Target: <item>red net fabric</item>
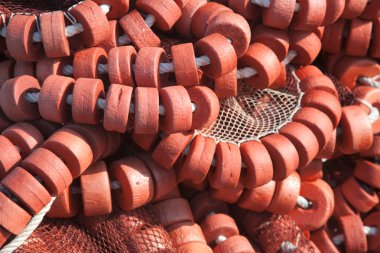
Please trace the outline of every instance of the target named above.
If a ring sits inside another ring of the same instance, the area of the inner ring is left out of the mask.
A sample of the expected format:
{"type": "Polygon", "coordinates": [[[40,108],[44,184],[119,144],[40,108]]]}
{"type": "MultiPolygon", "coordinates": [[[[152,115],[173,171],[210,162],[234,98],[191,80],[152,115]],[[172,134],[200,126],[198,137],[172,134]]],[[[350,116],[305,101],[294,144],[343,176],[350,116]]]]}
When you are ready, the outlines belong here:
{"type": "Polygon", "coordinates": [[[157,223],[149,205],[144,207],[128,212],[115,209],[113,213],[108,215],[93,217],[85,217],[81,215],[71,219],[53,219],[45,218],[42,223],[24,243],[24,244],[15,251],[21,253],[50,252],[54,253],[79,252],[103,252],[101,253],[116,252],[130,253],[139,252],[156,252],[165,253],[176,252],[166,231],[157,223]]]}
{"type": "Polygon", "coordinates": [[[47,12],[59,10],[66,10],[71,6],[81,1],[77,0],[0,0],[0,13],[4,14],[9,17],[11,14],[20,13],[28,13],[37,15],[43,12],[47,12]]]}
{"type": "Polygon", "coordinates": [[[354,103],[355,97],[352,91],[341,83],[337,78],[332,75],[328,74],[327,74],[332,80],[333,81],[338,92],[339,98],[340,101],[342,106],[352,105],[354,103]]]}
{"type": "Polygon", "coordinates": [[[267,213],[250,213],[244,222],[244,224],[240,224],[242,227],[242,232],[246,234],[253,244],[259,246],[262,251],[267,253],[284,252],[295,252],[299,253],[304,252],[310,252],[308,253],[318,252],[315,247],[305,235],[303,231],[299,228],[293,219],[287,215],[279,215],[267,213]],[[284,245],[285,242],[294,245],[298,249],[287,251],[284,245]]]}

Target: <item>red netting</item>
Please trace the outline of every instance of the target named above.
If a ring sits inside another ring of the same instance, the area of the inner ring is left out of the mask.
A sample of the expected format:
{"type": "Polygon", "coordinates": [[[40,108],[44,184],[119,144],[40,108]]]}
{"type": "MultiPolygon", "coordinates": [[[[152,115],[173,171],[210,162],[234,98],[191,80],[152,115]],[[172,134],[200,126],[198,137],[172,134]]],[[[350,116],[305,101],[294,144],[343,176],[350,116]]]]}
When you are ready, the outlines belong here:
{"type": "Polygon", "coordinates": [[[280,215],[265,213],[258,214],[256,213],[247,214],[253,216],[253,220],[258,221],[252,226],[247,221],[245,224],[241,224],[243,228],[252,242],[260,247],[263,251],[267,253],[284,252],[284,242],[290,243],[296,246],[298,249],[288,252],[298,252],[296,253],[307,252],[311,253],[316,252],[315,247],[305,235],[292,218],[287,215],[280,215]]]}
{"type": "Polygon", "coordinates": [[[334,84],[338,92],[340,102],[342,106],[352,105],[354,103],[355,97],[352,91],[340,82],[337,79],[337,78],[332,75],[327,73],[326,75],[330,77],[334,84]]]}
{"type": "Polygon", "coordinates": [[[53,219],[45,218],[41,225],[37,228],[24,244],[15,251],[20,253],[51,252],[57,253],[76,252],[103,252],[101,253],[116,252],[130,253],[137,252],[158,252],[163,253],[176,252],[168,235],[164,229],[157,223],[149,205],[144,207],[128,212],[115,209],[113,213],[109,215],[90,217],[86,217],[80,215],[72,219],[53,219]]]}
{"type": "Polygon", "coordinates": [[[79,2],[79,0],[0,0],[0,13],[4,14],[9,17],[12,13],[29,13],[37,15],[43,12],[47,12],[59,10],[66,10],[71,6],[79,2]]]}

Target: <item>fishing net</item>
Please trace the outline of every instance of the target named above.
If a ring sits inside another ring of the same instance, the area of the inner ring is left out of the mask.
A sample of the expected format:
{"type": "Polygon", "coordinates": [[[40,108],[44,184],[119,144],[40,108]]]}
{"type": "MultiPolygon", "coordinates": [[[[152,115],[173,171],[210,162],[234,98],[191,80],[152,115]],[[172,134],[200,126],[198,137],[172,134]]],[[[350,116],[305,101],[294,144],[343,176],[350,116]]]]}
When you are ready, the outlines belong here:
{"type": "MultiPolygon", "coordinates": [[[[196,133],[213,139],[217,142],[224,142],[239,144],[253,140],[257,140],[269,134],[277,133],[280,128],[291,121],[292,117],[300,107],[300,103],[303,95],[299,85],[300,81],[296,75],[292,68],[288,68],[286,82],[284,88],[280,90],[266,89],[258,90],[247,84],[241,80],[238,87],[238,96],[225,99],[220,101],[220,113],[215,123],[209,127],[201,130],[196,133]]],[[[338,81],[334,76],[328,75],[332,80],[338,92],[339,98],[342,105],[350,105],[354,103],[355,97],[351,90],[338,81]]]]}
{"type": "Polygon", "coordinates": [[[300,106],[300,102],[303,94],[299,87],[299,81],[293,70],[288,70],[286,83],[283,89],[279,90],[266,89],[258,90],[253,88],[242,80],[239,84],[238,96],[225,99],[220,102],[221,107],[219,116],[215,123],[208,128],[203,129],[196,133],[207,137],[212,138],[217,142],[225,142],[238,144],[253,140],[258,140],[262,137],[277,132],[281,127],[290,122],[293,116],[300,106]]]}
{"type": "Polygon", "coordinates": [[[330,74],[326,74],[333,82],[338,93],[340,102],[342,106],[352,105],[354,103],[355,99],[355,97],[352,91],[340,82],[337,78],[330,74]]]}
{"type": "Polygon", "coordinates": [[[44,12],[49,12],[59,10],[65,10],[81,1],[77,0],[53,0],[55,1],[49,0],[0,0],[0,13],[1,13],[8,17],[14,14],[23,13],[27,13],[36,15],[40,14],[44,12]]]}
{"type": "Polygon", "coordinates": [[[156,223],[155,218],[149,205],[129,212],[124,211],[114,208],[113,214],[93,217],[87,217],[80,215],[71,219],[53,219],[45,218],[41,224],[25,242],[15,252],[23,253],[48,252],[56,253],[77,252],[100,252],[104,253],[119,252],[131,253],[136,252],[158,252],[163,253],[175,252],[170,239],[163,227],[156,223]]]}
{"type": "Polygon", "coordinates": [[[259,244],[262,249],[266,252],[270,253],[279,252],[306,252],[313,253],[317,252],[314,245],[306,237],[301,229],[300,229],[292,218],[286,215],[269,215],[267,219],[265,220],[254,229],[249,231],[252,239],[259,244]],[[296,246],[296,249],[292,250],[290,246],[287,245],[292,245],[296,246]]]}

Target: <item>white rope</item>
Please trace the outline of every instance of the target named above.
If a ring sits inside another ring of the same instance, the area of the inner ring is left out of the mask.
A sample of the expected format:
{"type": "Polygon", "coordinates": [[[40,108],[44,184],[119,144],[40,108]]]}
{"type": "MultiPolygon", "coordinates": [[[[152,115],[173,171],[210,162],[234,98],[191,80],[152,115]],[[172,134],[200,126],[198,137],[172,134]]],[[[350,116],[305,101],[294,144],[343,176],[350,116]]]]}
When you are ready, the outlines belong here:
{"type": "Polygon", "coordinates": [[[24,243],[27,239],[39,225],[43,219],[45,215],[50,209],[56,197],[52,197],[52,198],[48,204],[36,215],[32,218],[24,230],[9,243],[3,247],[0,251],[0,253],[11,253],[24,243]]]}
{"type": "MultiPolygon", "coordinates": [[[[252,77],[258,74],[257,70],[253,68],[249,67],[244,67],[246,68],[238,69],[237,72],[237,79],[244,79],[252,77]]],[[[173,62],[168,62],[170,63],[160,63],[159,66],[159,73],[162,74],[166,73],[173,72],[175,71],[173,62]]],[[[204,55],[205,56],[196,57],[195,60],[196,64],[198,68],[211,64],[211,62],[208,56],[204,55]]],[[[288,54],[284,60],[285,65],[287,65],[297,56],[297,52],[290,50],[288,54]]],[[[72,76],[73,72],[73,66],[69,65],[65,65],[63,68],[63,74],[66,76],[72,76]]],[[[104,74],[108,73],[108,65],[106,64],[99,64],[97,67],[99,74],[104,74]]],[[[135,65],[133,65],[134,69],[135,65]]]]}
{"type": "Polygon", "coordinates": [[[149,27],[152,27],[155,22],[156,21],[154,16],[150,14],[146,17],[145,22],[149,27]]]}
{"type": "Polygon", "coordinates": [[[211,65],[211,62],[209,58],[207,57],[209,56],[203,56],[195,58],[195,61],[198,68],[209,65],[210,63],[211,65]]]}
{"type": "Polygon", "coordinates": [[[366,235],[369,236],[373,236],[377,235],[378,231],[377,227],[363,226],[363,230],[366,235]]]}
{"type": "Polygon", "coordinates": [[[65,65],[63,68],[63,75],[68,76],[72,76],[73,74],[73,66],[71,65],[65,65]]]}
{"type": "Polygon", "coordinates": [[[307,199],[302,196],[298,196],[297,199],[297,205],[303,209],[305,209],[306,210],[311,208],[311,204],[310,203],[307,199]]]}
{"type": "Polygon", "coordinates": [[[238,69],[237,72],[237,79],[244,79],[252,77],[258,74],[257,70],[254,69],[250,67],[244,67],[246,68],[238,69]]]}
{"type": "MultiPolygon", "coordinates": [[[[255,69],[248,67],[241,69],[237,70],[237,79],[249,78],[257,74],[257,72],[255,69]]],[[[160,73],[170,72],[174,71],[174,67],[173,63],[161,63],[159,66],[160,73]]],[[[200,67],[205,66],[211,63],[209,58],[206,56],[196,57],[195,59],[197,66],[200,67]]],[[[39,99],[39,92],[30,92],[25,95],[26,100],[32,103],[37,103],[39,99]]],[[[73,72],[73,65],[65,65],[63,68],[63,74],[66,76],[72,76],[73,72]]],[[[104,74],[108,73],[108,64],[98,64],[97,69],[100,74],[104,74]]],[[[295,51],[289,51],[289,52],[285,59],[284,58],[284,63],[287,64],[297,55],[295,51]]],[[[102,109],[106,108],[105,107],[105,99],[99,98],[97,102],[97,106],[102,109]]],[[[165,115],[165,109],[161,104],[159,107],[159,115],[165,115]]],[[[67,104],[72,105],[72,94],[69,94],[66,99],[67,104]]],[[[195,103],[192,103],[192,112],[194,112],[198,109],[195,103]]],[[[130,112],[134,114],[134,106],[132,103],[130,106],[130,112]]],[[[216,162],[214,158],[213,163],[215,167],[216,162]]],[[[242,166],[246,167],[243,161],[242,166]]],[[[152,20],[152,18],[147,18],[148,20],[152,20]]]]}
{"type": "Polygon", "coordinates": [[[161,104],[159,107],[159,114],[160,116],[164,116],[166,113],[165,109],[161,104]]]}
{"type": "Polygon", "coordinates": [[[360,77],[358,80],[360,83],[377,88],[380,88],[380,81],[376,81],[379,79],[380,79],[380,74],[378,75],[376,75],[372,77],[360,77]]]}
{"type": "Polygon", "coordinates": [[[0,14],[3,27],[0,29],[0,35],[4,37],[6,37],[6,18],[4,14],[2,13],[0,14]]]}
{"type": "MultiPolygon", "coordinates": [[[[251,3],[254,4],[258,5],[265,8],[269,8],[270,4],[271,1],[269,0],[251,0],[251,3]]],[[[295,12],[299,12],[300,8],[300,6],[298,2],[296,2],[295,7],[294,13],[295,12]]]]}
{"type": "Polygon", "coordinates": [[[213,211],[212,211],[210,212],[205,216],[207,217],[217,214],[213,211]]]}
{"type": "Polygon", "coordinates": [[[294,12],[297,13],[300,11],[300,4],[297,2],[296,1],[295,8],[294,12]]]}
{"type": "MultiPolygon", "coordinates": [[[[25,98],[28,102],[33,103],[38,103],[39,99],[40,92],[28,92],[25,94],[25,98]]],[[[97,103],[97,107],[104,110],[105,106],[105,99],[101,98],[98,98],[97,103]]],[[[165,107],[163,105],[159,105],[159,114],[160,116],[164,116],[166,112],[165,109],[165,107]]],[[[70,105],[72,104],[72,94],[69,94],[66,99],[66,103],[70,105]]],[[[191,103],[192,108],[192,112],[194,112],[197,110],[197,106],[195,103],[191,103]]],[[[132,102],[130,105],[130,113],[134,113],[134,105],[132,102]]]]}
{"type": "Polygon", "coordinates": [[[283,252],[288,253],[295,252],[298,248],[299,243],[301,235],[301,233],[298,233],[296,240],[296,242],[294,245],[292,242],[288,241],[282,242],[280,246],[280,247],[282,251],[283,252]]]}
{"type": "Polygon", "coordinates": [[[5,25],[1,28],[0,33],[0,34],[2,37],[6,37],[6,29],[5,25]]]}
{"type": "MultiPolygon", "coordinates": [[[[237,79],[249,78],[257,74],[257,70],[250,67],[245,67],[237,70],[237,79]]],[[[159,73],[161,74],[170,72],[174,72],[174,66],[173,61],[169,63],[159,63],[159,73]]],[[[202,56],[194,59],[198,68],[208,65],[211,63],[210,59],[206,56],[202,56]]],[[[29,92],[31,93],[26,93],[26,100],[32,103],[37,103],[39,98],[39,93],[35,93],[29,92]]],[[[284,60],[284,62],[287,66],[298,54],[294,51],[289,51],[288,54],[284,60]]],[[[63,74],[66,76],[73,76],[73,65],[65,65],[63,68],[63,74]]],[[[108,73],[108,64],[98,64],[97,70],[100,74],[104,74],[108,73]]],[[[98,99],[97,104],[98,108],[104,109],[105,105],[104,99],[98,99]]],[[[160,104],[159,111],[159,115],[165,115],[165,108],[160,104]]],[[[379,118],[379,112],[375,107],[373,117],[379,118]]],[[[70,106],[72,103],[72,95],[68,95],[67,102],[70,106]]],[[[192,103],[192,110],[194,113],[197,109],[196,104],[192,103]]],[[[134,112],[134,108],[131,103],[130,112],[132,113],[134,112]]],[[[148,15],[147,20],[154,21],[154,17],[150,19],[148,15]]]]}
{"type": "Polygon", "coordinates": [[[376,107],[372,107],[370,114],[368,114],[368,116],[369,120],[372,124],[378,120],[380,116],[380,112],[379,111],[376,107]]]}
{"type": "MultiPolygon", "coordinates": [[[[67,38],[75,36],[75,35],[80,33],[84,31],[82,24],[78,23],[76,23],[65,27],[65,33],[67,38]]],[[[37,31],[33,33],[33,39],[32,37],[33,42],[42,42],[42,36],[40,31],[37,31]]]]}
{"type": "Polygon", "coordinates": [[[116,181],[111,181],[110,184],[111,189],[114,190],[120,190],[121,188],[120,182],[116,181]]]}
{"type": "Polygon", "coordinates": [[[28,102],[33,103],[37,103],[39,99],[39,92],[28,92],[27,94],[26,92],[25,98],[28,102]]]}
{"type": "Polygon", "coordinates": [[[160,63],[159,66],[159,73],[162,74],[172,72],[174,72],[174,66],[173,62],[168,62],[170,63],[160,63]]]}
{"type": "MultiPolygon", "coordinates": [[[[162,74],[172,72],[174,72],[174,66],[173,62],[168,62],[170,63],[160,63],[159,66],[159,73],[162,74]]],[[[204,66],[208,65],[211,63],[209,58],[206,56],[200,56],[202,57],[195,58],[196,63],[198,67],[198,68],[204,66]]],[[[63,68],[63,74],[66,76],[72,76],[73,74],[73,66],[71,65],[65,65],[63,68]]],[[[106,64],[99,64],[97,67],[99,74],[104,74],[108,73],[108,65],[106,64]]]]}
{"type": "MultiPolygon", "coordinates": [[[[257,70],[254,69],[250,67],[244,67],[246,68],[238,69],[237,72],[237,79],[243,79],[250,78],[258,74],[257,70]]],[[[283,62],[286,65],[288,65],[297,55],[296,51],[292,50],[290,51],[289,51],[283,62]]]]}
{"type": "Polygon", "coordinates": [[[107,4],[101,4],[100,7],[103,13],[105,14],[109,13],[109,12],[111,8],[111,6],[107,4]]]}
{"type": "Polygon", "coordinates": [[[98,64],[97,69],[100,75],[101,74],[107,74],[108,72],[108,65],[106,64],[98,64]]]}
{"type": "Polygon", "coordinates": [[[289,50],[287,55],[283,61],[284,64],[287,65],[297,56],[297,52],[293,50],[289,50]]]}
{"type": "Polygon", "coordinates": [[[38,31],[33,33],[33,39],[32,37],[33,42],[41,42],[42,40],[42,36],[40,32],[38,31]]]}
{"type": "MultiPolygon", "coordinates": [[[[173,62],[169,62],[171,63],[160,63],[159,66],[159,73],[162,74],[172,72],[174,72],[174,66],[173,62]]],[[[198,68],[211,64],[211,62],[208,56],[204,55],[205,56],[202,56],[195,58],[195,61],[198,68]]]]}
{"type": "MultiPolygon", "coordinates": [[[[83,25],[79,23],[75,23],[66,27],[65,28],[66,37],[71,37],[84,31],[83,25]]],[[[42,42],[42,36],[40,31],[36,31],[33,35],[33,42],[42,42]]],[[[99,6],[102,10],[104,14],[106,14],[110,11],[111,7],[111,6],[107,4],[103,4],[99,6]]]]}
{"type": "Polygon", "coordinates": [[[223,235],[219,235],[216,239],[215,242],[217,244],[221,244],[219,243],[223,242],[227,240],[227,237],[223,235]]]}
{"type": "Polygon", "coordinates": [[[344,241],[344,236],[343,234],[339,234],[335,236],[332,238],[332,240],[335,245],[339,245],[343,243],[344,241]]]}
{"type": "Polygon", "coordinates": [[[130,113],[134,113],[135,109],[134,110],[134,105],[132,102],[130,105],[130,113]]]}
{"type": "Polygon", "coordinates": [[[270,6],[270,0],[251,0],[251,3],[254,4],[258,5],[262,7],[267,8],[270,6]]]}
{"type": "Polygon", "coordinates": [[[284,241],[286,242],[282,242],[280,246],[281,247],[281,251],[287,253],[295,252],[298,248],[299,247],[293,244],[293,243],[289,241],[284,241]]]}
{"type": "Polygon", "coordinates": [[[190,104],[192,105],[192,112],[196,112],[197,110],[197,105],[194,103],[190,104]]]}
{"type": "MultiPolygon", "coordinates": [[[[62,70],[63,75],[68,76],[72,76],[73,74],[73,66],[71,65],[65,65],[63,68],[63,72],[62,70]]],[[[101,74],[107,74],[108,72],[108,64],[98,64],[97,69],[98,73],[101,74]]]]}
{"type": "MultiPolygon", "coordinates": [[[[366,236],[373,236],[377,234],[378,233],[378,229],[375,227],[363,226],[363,231],[366,236]]],[[[343,243],[345,239],[343,234],[338,234],[332,238],[332,240],[335,245],[339,245],[343,243]]]]}
{"type": "Polygon", "coordinates": [[[22,152],[21,148],[15,145],[14,145],[18,152],[21,154],[22,152]]]}
{"type": "Polygon", "coordinates": [[[129,37],[125,34],[123,35],[118,37],[118,41],[117,42],[119,46],[130,44],[132,42],[129,37]]]}
{"type": "Polygon", "coordinates": [[[97,101],[97,107],[103,109],[105,108],[105,99],[99,98],[97,101]]]}
{"type": "MultiPolygon", "coordinates": [[[[65,28],[65,33],[67,38],[75,36],[75,35],[80,33],[84,31],[83,25],[79,23],[75,23],[75,24],[70,25],[65,28]]],[[[33,35],[33,41],[36,42],[34,36],[36,35],[33,35]]]]}
{"type": "MultiPolygon", "coordinates": [[[[75,17],[68,11],[67,11],[63,12],[63,13],[66,18],[67,19],[68,19],[71,24],[73,24],[77,23],[77,21],[75,17]]],[[[72,8],[69,8],[70,11],[72,8]]]]}
{"type": "Polygon", "coordinates": [[[66,103],[69,105],[72,105],[72,98],[73,100],[72,94],[69,94],[66,99],[66,103]]]}
{"type": "Polygon", "coordinates": [[[355,100],[367,107],[370,111],[370,113],[368,115],[369,120],[372,124],[378,120],[380,116],[380,113],[378,109],[370,104],[369,102],[365,100],[360,98],[356,98],[355,100]]]}
{"type": "Polygon", "coordinates": [[[187,156],[190,150],[190,144],[188,144],[185,148],[183,152],[181,153],[186,156],[187,156]]]}

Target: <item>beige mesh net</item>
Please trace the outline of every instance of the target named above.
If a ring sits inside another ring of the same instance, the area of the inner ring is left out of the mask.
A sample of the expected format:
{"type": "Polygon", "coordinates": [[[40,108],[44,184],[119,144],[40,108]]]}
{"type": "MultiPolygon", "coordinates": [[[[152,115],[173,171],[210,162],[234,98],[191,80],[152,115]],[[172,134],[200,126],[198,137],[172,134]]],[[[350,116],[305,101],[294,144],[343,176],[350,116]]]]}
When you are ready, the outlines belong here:
{"type": "Polygon", "coordinates": [[[217,121],[210,127],[201,130],[196,133],[212,138],[217,142],[223,142],[234,143],[238,145],[245,142],[253,140],[257,140],[266,135],[277,132],[281,127],[291,121],[294,114],[299,108],[303,94],[300,89],[299,84],[299,80],[293,70],[288,70],[287,79],[285,86],[282,90],[275,90],[269,89],[257,90],[242,81],[239,84],[238,96],[225,99],[220,102],[221,108],[217,121]]]}

